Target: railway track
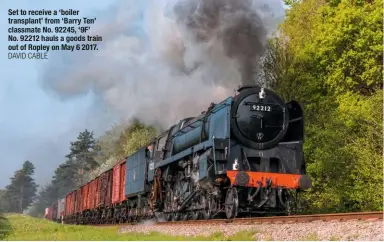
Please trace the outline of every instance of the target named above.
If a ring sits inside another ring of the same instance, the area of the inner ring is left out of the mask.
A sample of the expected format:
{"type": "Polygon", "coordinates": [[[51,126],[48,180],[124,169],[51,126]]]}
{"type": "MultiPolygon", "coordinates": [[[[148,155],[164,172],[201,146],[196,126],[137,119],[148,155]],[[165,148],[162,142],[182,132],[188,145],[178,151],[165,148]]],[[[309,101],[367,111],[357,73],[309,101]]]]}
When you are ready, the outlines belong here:
{"type": "MultiPolygon", "coordinates": [[[[336,221],[359,220],[383,220],[383,212],[379,211],[377,212],[369,212],[347,213],[324,214],[306,215],[284,216],[260,217],[243,218],[227,219],[222,219],[200,220],[177,221],[163,222],[153,222],[152,226],[164,226],[185,225],[218,224],[242,224],[247,225],[265,223],[298,223],[318,221],[336,221]]],[[[105,225],[107,224],[95,225],[104,227],[107,226],[123,226],[139,224],[145,224],[145,220],[140,223],[135,223],[111,224],[105,225]]]]}
{"type": "Polygon", "coordinates": [[[186,224],[200,224],[204,223],[213,224],[223,224],[227,223],[238,224],[246,224],[269,223],[294,223],[301,222],[324,221],[334,221],[357,220],[370,220],[383,219],[383,212],[362,212],[360,213],[346,213],[326,214],[306,215],[284,216],[262,217],[241,218],[229,219],[216,219],[208,220],[186,221],[181,221],[161,222],[155,223],[158,225],[165,225],[186,224]]]}

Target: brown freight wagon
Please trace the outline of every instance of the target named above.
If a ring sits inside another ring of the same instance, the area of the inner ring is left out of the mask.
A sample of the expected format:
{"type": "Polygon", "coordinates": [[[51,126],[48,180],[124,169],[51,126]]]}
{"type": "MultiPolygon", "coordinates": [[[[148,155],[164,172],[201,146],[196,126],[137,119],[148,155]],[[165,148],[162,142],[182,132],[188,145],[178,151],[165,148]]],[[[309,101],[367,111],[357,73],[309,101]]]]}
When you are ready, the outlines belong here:
{"type": "Polygon", "coordinates": [[[122,164],[121,163],[120,174],[120,196],[119,198],[121,203],[123,201],[126,199],[125,194],[125,188],[126,172],[126,158],[122,164]]]}
{"type": "Polygon", "coordinates": [[[76,190],[75,191],[74,202],[75,206],[74,213],[78,213],[82,211],[81,209],[82,199],[81,188],[76,190]]]}
{"type": "Polygon", "coordinates": [[[74,211],[74,198],[75,192],[73,191],[67,195],[65,199],[65,216],[68,216],[73,215],[74,211]]]}
{"type": "Polygon", "coordinates": [[[112,202],[112,191],[113,169],[111,169],[107,171],[100,175],[100,184],[99,195],[99,206],[107,207],[111,206],[112,202]]]}
{"type": "Polygon", "coordinates": [[[112,204],[118,204],[122,202],[124,200],[125,196],[124,191],[125,193],[125,159],[120,161],[113,167],[113,181],[112,200],[112,204]]]}
{"type": "Polygon", "coordinates": [[[89,187],[89,183],[85,185],[80,188],[81,192],[81,212],[87,210],[88,208],[88,201],[89,187]]]}
{"type": "Polygon", "coordinates": [[[98,207],[99,201],[99,188],[100,190],[99,183],[99,177],[97,177],[88,184],[88,194],[87,205],[87,209],[94,209],[98,207]]]}

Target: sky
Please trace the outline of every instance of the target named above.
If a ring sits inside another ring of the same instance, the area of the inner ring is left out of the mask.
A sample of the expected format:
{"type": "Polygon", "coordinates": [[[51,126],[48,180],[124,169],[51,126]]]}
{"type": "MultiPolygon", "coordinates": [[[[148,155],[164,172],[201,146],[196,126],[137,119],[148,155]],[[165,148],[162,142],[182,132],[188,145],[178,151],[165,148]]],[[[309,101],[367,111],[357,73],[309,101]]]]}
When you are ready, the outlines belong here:
{"type": "MultiPolygon", "coordinates": [[[[98,95],[93,92],[77,90],[76,95],[70,95],[70,99],[65,95],[59,95],[54,89],[55,81],[63,75],[68,75],[81,62],[80,67],[87,67],[88,61],[97,67],[92,60],[95,55],[67,53],[49,53],[49,60],[24,60],[8,59],[8,28],[12,26],[8,25],[8,9],[22,9],[26,10],[41,9],[51,10],[66,9],[73,9],[80,10],[80,17],[97,17],[97,21],[111,22],[127,26],[130,18],[125,15],[138,10],[131,8],[133,1],[136,8],[145,8],[148,1],[140,0],[106,0],[102,1],[88,0],[33,0],[1,0],[0,5],[0,64],[1,68],[0,89],[0,189],[5,187],[9,182],[15,171],[21,168],[24,161],[29,160],[35,165],[35,178],[38,185],[43,185],[50,181],[54,171],[65,159],[65,155],[68,154],[70,141],[74,141],[79,133],[85,129],[94,131],[96,136],[100,135],[118,119],[105,103],[106,98],[110,99],[114,92],[107,93],[107,97],[98,95]],[[124,4],[128,1],[132,4],[124,4]],[[124,11],[120,11],[123,7],[124,11]]],[[[131,29],[113,29],[115,25],[105,25],[104,33],[110,33],[117,36],[121,31],[140,32],[135,26],[143,24],[139,13],[136,24],[130,23],[131,29]]],[[[80,86],[77,88],[88,88],[89,83],[84,83],[85,87],[80,86]]],[[[110,46],[115,43],[111,36],[110,46]]],[[[115,68],[106,64],[105,68],[115,68]]],[[[68,80],[68,85],[75,84],[68,80]]],[[[118,49],[116,56],[122,50],[118,49]]],[[[106,40],[109,36],[103,36],[106,40]]]]}
{"type": "Polygon", "coordinates": [[[113,5],[114,1],[74,0],[57,1],[43,0],[30,1],[26,0],[2,0],[0,4],[0,22],[0,31],[2,37],[0,41],[0,63],[1,67],[0,88],[0,168],[0,188],[4,188],[9,183],[9,179],[17,169],[20,169],[24,161],[29,160],[36,166],[36,181],[40,184],[49,181],[53,174],[53,170],[62,162],[69,149],[69,142],[77,138],[78,133],[86,128],[101,132],[109,123],[95,123],[90,117],[95,114],[91,111],[94,104],[94,99],[91,94],[69,100],[63,100],[44,90],[39,77],[42,70],[49,60],[9,60],[7,56],[9,43],[7,42],[8,30],[8,9],[22,8],[27,10],[38,9],[73,9],[80,10],[81,16],[94,15],[113,5]]]}

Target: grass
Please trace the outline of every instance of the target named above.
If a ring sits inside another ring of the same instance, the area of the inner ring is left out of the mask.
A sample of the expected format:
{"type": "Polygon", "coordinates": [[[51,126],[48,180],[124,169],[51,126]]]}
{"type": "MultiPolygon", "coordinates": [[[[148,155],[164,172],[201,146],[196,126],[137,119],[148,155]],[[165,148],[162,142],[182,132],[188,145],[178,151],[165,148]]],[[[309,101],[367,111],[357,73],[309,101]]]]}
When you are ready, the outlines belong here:
{"type": "Polygon", "coordinates": [[[334,235],[332,235],[330,239],[330,241],[339,241],[342,240],[338,237],[334,235]]]}
{"type": "Polygon", "coordinates": [[[316,241],[320,240],[317,234],[315,233],[311,233],[309,234],[305,237],[301,240],[310,241],[316,241]]]}
{"type": "Polygon", "coordinates": [[[4,215],[0,214],[0,240],[3,240],[6,236],[10,235],[9,234],[12,230],[11,226],[8,219],[3,216],[4,215]]]}
{"type": "Polygon", "coordinates": [[[119,226],[107,227],[78,226],[74,225],[64,225],[52,222],[46,220],[18,214],[7,214],[4,219],[0,219],[0,240],[27,241],[34,240],[34,241],[49,240],[71,240],[75,241],[82,240],[91,240],[104,241],[117,240],[121,241],[126,240],[130,241],[135,240],[160,240],[165,241],[174,240],[228,240],[254,240],[254,236],[255,232],[247,231],[235,234],[229,237],[225,237],[222,233],[215,233],[208,237],[198,236],[194,237],[174,236],[153,232],[148,234],[132,233],[128,233],[122,234],[118,233],[119,226]]]}

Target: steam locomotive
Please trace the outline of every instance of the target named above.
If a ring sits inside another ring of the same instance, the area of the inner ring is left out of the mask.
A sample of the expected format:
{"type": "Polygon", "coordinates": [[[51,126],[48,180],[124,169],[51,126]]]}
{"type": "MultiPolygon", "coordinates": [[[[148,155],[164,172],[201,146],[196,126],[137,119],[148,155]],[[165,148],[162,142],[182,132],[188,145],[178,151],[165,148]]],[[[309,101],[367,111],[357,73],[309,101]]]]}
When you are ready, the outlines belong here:
{"type": "Polygon", "coordinates": [[[244,86],[239,88],[237,94],[217,104],[212,104],[207,110],[197,117],[187,118],[182,120],[157,137],[149,144],[139,149],[133,154],[120,161],[113,168],[66,196],[64,210],[61,211],[64,223],[114,223],[156,217],[162,220],[210,219],[221,215],[232,218],[246,214],[268,213],[289,214],[295,211],[300,200],[298,194],[311,187],[311,179],[306,174],[303,150],[303,138],[304,134],[303,111],[299,104],[295,101],[284,103],[280,97],[271,90],[257,86],[244,86]]]}

